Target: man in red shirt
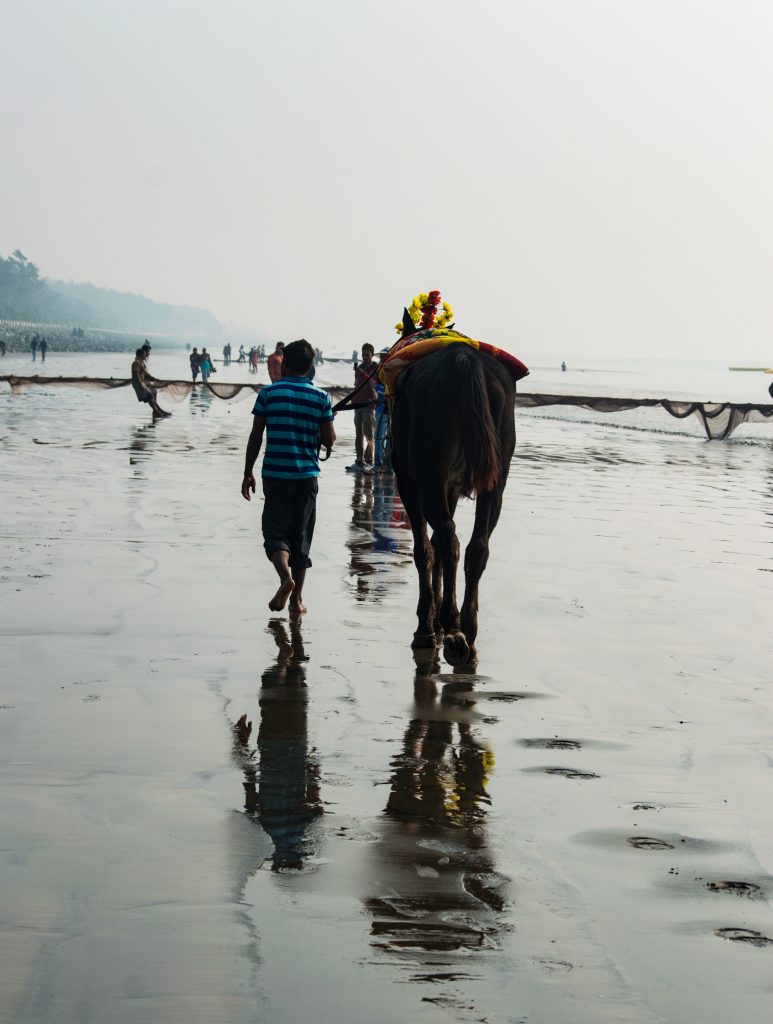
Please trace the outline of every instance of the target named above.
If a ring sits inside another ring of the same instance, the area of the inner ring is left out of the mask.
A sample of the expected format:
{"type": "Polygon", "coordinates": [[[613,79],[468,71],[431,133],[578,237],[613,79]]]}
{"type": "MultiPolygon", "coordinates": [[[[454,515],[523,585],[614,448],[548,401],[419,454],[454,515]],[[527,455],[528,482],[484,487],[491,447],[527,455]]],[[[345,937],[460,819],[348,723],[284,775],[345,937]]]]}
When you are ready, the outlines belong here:
{"type": "Polygon", "coordinates": [[[283,359],[284,343],[278,342],[274,351],[267,359],[267,366],[270,379],[273,384],[282,379],[282,365],[283,359]]]}
{"type": "Polygon", "coordinates": [[[373,473],[374,436],[376,391],[376,364],[374,360],[374,346],[366,342],[361,348],[362,358],[361,364],[354,363],[355,388],[362,384],[361,388],[353,398],[351,403],[354,408],[354,420],[356,435],[355,441],[356,461],[346,468],[351,472],[373,473]]]}

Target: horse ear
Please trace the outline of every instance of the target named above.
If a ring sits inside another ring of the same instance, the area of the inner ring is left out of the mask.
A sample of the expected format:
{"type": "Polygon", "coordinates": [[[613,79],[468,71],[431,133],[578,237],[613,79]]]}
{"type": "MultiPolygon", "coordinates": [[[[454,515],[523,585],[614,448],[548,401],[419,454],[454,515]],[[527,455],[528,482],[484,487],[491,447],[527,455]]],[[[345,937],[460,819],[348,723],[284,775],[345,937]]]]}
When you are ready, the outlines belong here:
{"type": "Polygon", "coordinates": [[[404,308],[403,317],[403,337],[405,337],[416,332],[416,327],[410,314],[406,308],[404,308]]]}

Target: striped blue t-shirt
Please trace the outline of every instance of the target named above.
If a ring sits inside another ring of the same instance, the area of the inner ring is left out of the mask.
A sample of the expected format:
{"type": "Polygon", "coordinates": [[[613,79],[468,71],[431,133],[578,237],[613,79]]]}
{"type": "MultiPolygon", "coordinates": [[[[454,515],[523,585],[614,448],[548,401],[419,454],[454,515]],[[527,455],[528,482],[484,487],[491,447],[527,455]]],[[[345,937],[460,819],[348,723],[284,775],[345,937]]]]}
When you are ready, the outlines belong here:
{"type": "Polygon", "coordinates": [[[276,383],[263,387],[259,393],[252,414],[264,416],[266,423],[266,444],[262,469],[262,477],[293,479],[319,476],[320,470],[318,456],[320,424],[334,420],[330,396],[303,377],[286,376],[276,383]]]}

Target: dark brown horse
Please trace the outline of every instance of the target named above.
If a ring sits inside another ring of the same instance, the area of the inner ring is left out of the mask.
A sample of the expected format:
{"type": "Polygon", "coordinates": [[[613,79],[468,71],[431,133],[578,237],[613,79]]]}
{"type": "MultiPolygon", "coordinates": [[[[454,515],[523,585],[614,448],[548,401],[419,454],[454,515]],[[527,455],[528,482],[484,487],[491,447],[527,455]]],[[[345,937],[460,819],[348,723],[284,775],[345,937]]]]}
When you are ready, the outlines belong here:
{"type": "Polygon", "coordinates": [[[475,642],[478,629],[478,586],[489,557],[489,539],[498,521],[515,442],[514,404],[515,384],[509,371],[493,357],[459,342],[426,356],[402,372],[398,380],[392,419],[392,459],[399,493],[411,523],[414,540],[414,558],[419,578],[418,626],[412,646],[432,647],[444,632],[444,658],[453,665],[476,660],[475,642]],[[460,550],[453,516],[460,496],[477,496],[474,527],[464,558],[465,588],[461,611],[457,607],[456,576],[460,550]],[[432,540],[427,539],[427,524],[432,528],[432,540]]]}

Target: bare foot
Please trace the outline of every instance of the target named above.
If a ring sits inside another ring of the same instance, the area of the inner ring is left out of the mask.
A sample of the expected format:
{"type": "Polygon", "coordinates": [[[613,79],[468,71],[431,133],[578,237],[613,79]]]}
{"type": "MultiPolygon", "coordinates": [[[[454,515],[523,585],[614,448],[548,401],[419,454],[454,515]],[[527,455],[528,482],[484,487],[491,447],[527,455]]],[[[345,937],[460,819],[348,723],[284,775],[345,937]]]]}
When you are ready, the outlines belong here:
{"type": "Polygon", "coordinates": [[[299,616],[305,614],[308,610],[307,606],[301,601],[294,598],[290,601],[288,611],[291,616],[299,616]]]}
{"type": "Polygon", "coordinates": [[[276,593],[269,603],[269,609],[273,611],[280,611],[286,606],[287,602],[295,587],[295,583],[291,578],[282,582],[276,593]]]}

